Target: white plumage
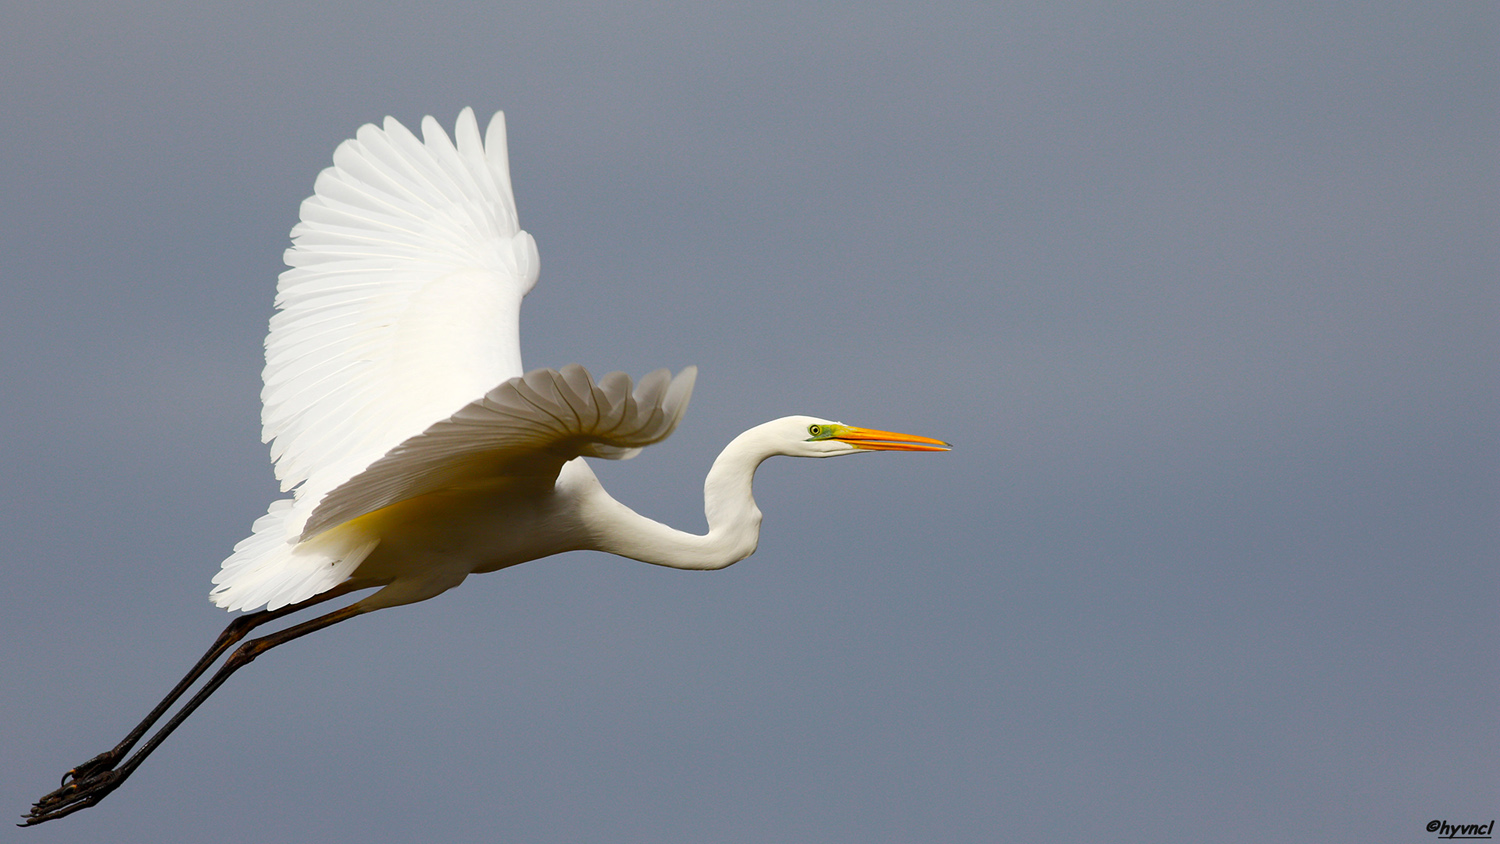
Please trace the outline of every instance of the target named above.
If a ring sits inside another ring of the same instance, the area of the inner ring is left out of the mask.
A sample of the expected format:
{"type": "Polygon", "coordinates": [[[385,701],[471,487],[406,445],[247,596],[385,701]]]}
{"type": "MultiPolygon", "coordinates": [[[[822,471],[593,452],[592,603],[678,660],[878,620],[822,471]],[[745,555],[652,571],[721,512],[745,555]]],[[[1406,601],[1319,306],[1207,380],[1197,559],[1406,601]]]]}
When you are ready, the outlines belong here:
{"type": "Polygon", "coordinates": [[[346,579],[378,539],[297,547],[313,511],[336,487],[357,498],[360,473],[395,448],[522,371],[519,343],[520,302],[537,280],[541,263],[533,238],[520,229],[510,182],[503,112],[493,116],[482,143],[472,109],[463,110],[455,126],[456,145],[431,116],[422,121],[422,141],[391,117],[379,128],[368,124],[336,149],[333,165],[318,175],[313,196],[303,202],[279,284],[265,352],[263,439],[270,443],[277,477],[293,499],[274,502],[223,565],[210,596],[226,609],[274,608],[310,597],[346,579]]]}

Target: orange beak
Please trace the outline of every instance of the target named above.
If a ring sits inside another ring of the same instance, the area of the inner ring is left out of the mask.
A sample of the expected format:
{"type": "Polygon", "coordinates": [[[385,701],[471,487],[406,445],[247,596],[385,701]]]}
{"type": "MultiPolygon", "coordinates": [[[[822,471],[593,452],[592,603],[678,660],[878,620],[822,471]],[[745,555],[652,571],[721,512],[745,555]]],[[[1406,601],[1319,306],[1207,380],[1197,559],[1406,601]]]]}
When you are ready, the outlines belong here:
{"type": "Polygon", "coordinates": [[[943,441],[926,437],[850,426],[846,426],[831,439],[844,442],[862,450],[937,452],[950,450],[952,445],[943,441]]]}

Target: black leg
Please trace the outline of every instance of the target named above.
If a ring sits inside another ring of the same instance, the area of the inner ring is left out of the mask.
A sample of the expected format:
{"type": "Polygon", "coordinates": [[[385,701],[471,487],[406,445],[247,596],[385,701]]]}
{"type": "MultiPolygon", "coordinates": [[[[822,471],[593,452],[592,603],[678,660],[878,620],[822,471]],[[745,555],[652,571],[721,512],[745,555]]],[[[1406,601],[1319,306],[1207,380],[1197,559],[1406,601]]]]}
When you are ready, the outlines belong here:
{"type": "Polygon", "coordinates": [[[27,826],[58,818],[95,804],[121,784],[173,730],[236,670],[270,648],[360,614],[356,604],[246,643],[235,651],[204,687],[136,753],[120,764],[132,748],[189,688],[227,651],[257,627],[284,616],[367,587],[347,583],[301,602],[270,611],[262,611],[238,617],[231,622],[189,672],[125,738],[113,748],[71,769],[64,775],[62,786],[38,800],[20,825],[27,826]]]}

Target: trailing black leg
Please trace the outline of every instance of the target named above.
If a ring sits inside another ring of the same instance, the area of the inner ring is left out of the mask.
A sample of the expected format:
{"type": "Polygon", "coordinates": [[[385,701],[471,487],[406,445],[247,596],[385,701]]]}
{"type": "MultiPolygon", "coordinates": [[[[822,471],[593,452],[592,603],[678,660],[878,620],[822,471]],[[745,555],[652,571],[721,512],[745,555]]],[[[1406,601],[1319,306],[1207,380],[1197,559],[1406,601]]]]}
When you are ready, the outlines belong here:
{"type": "Polygon", "coordinates": [[[149,730],[214,663],[255,628],[285,616],[363,588],[352,584],[345,584],[306,600],[274,610],[262,611],[237,617],[220,633],[211,647],[179,682],[127,736],[116,746],[69,770],[64,776],[60,787],[39,799],[25,817],[23,827],[62,817],[95,804],[115,788],[195,709],[235,671],[269,648],[359,614],[353,605],[242,645],[199,692],[136,753],[127,760],[126,756],[149,730]]]}

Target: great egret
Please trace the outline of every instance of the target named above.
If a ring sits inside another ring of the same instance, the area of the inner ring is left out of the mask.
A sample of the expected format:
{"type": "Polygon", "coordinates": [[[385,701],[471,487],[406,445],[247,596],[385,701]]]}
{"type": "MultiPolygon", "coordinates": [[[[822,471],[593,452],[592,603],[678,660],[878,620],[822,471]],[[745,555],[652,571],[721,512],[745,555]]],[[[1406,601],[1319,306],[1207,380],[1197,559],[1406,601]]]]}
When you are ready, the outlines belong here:
{"type": "Polygon", "coordinates": [[[518,338],[520,301],[538,279],[539,259],[534,239],[519,227],[510,183],[503,113],[494,115],[482,141],[472,109],[458,115],[454,143],[432,117],[423,118],[421,140],[390,116],[341,144],[299,211],[266,342],[262,424],[284,492],[221,566],[210,599],[229,611],[258,610],[235,618],[177,686],[115,747],[68,771],[61,787],[36,802],[22,825],[42,823],[96,804],[121,784],[164,739],[235,671],[272,647],[373,610],[426,600],[458,585],[468,576],[567,551],[596,550],[679,569],[719,569],[746,558],[757,546],[761,515],[751,495],[757,465],[770,456],[827,457],[875,451],[944,451],[949,444],[930,438],[860,428],[810,416],[789,416],[754,427],[734,438],[713,463],[704,484],[707,534],[690,535],[641,516],[608,495],[582,457],[624,459],[671,434],[686,409],[696,370],[650,372],[635,389],[621,372],[595,380],[578,364],[523,373],[518,338]],[[380,590],[345,607],[240,645],[210,679],[133,755],[126,755],[215,662],[259,625],[346,594],[376,587],[380,590]]]}

